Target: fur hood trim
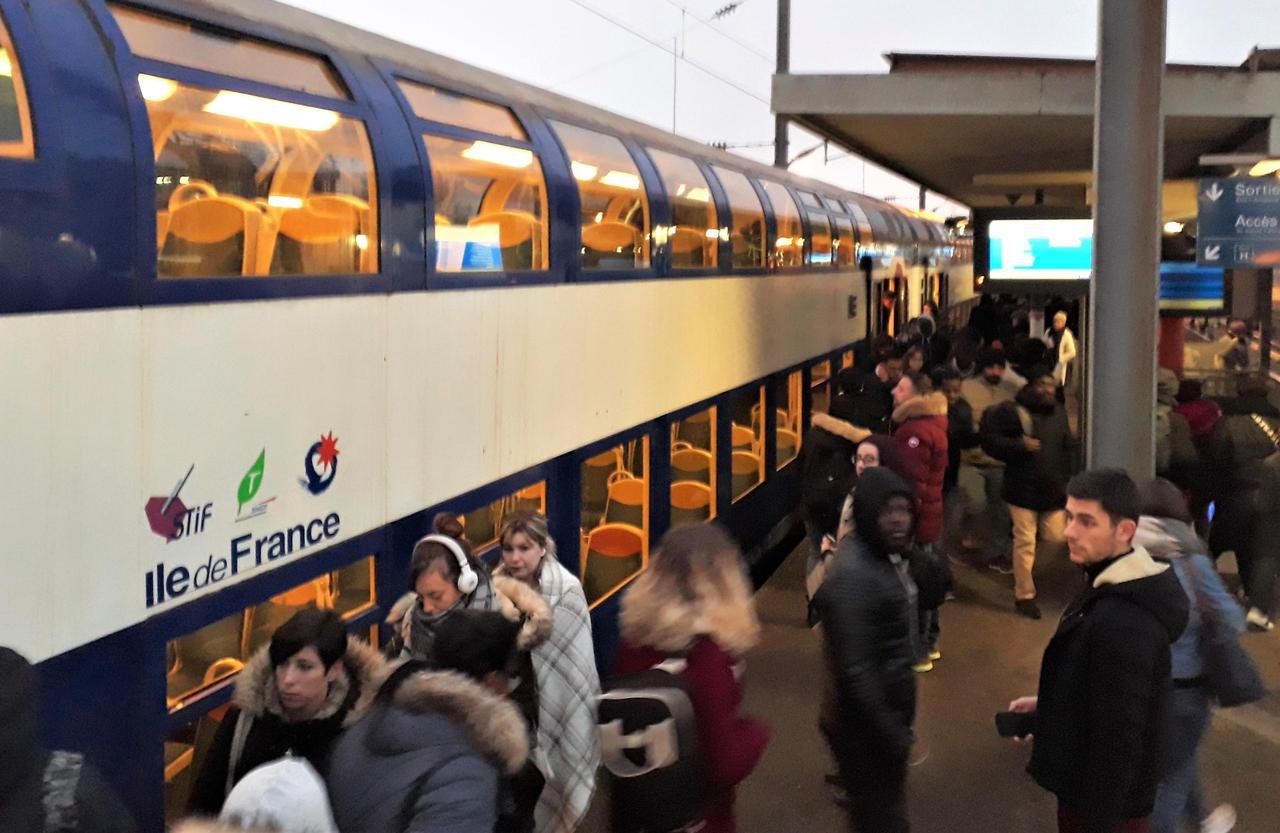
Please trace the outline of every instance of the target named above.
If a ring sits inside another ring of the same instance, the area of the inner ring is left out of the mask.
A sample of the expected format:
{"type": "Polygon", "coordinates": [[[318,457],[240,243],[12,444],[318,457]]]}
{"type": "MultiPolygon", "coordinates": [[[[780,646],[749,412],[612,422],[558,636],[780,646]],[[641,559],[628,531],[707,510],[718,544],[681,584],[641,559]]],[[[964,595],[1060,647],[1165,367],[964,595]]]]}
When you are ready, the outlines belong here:
{"type": "Polygon", "coordinates": [[[812,426],[817,427],[855,443],[859,443],[871,435],[871,431],[843,420],[834,417],[827,413],[818,412],[813,414],[811,422],[812,426]]]}
{"type": "Polygon", "coordinates": [[[725,598],[708,587],[700,587],[693,602],[660,586],[653,571],[646,571],[635,580],[621,602],[620,623],[622,636],[633,645],[650,647],[665,653],[678,653],[688,650],[697,639],[704,636],[711,638],[722,648],[734,656],[742,656],[759,642],[761,629],[746,575],[736,574],[730,578],[732,586],[731,598],[725,598]]]}
{"type": "MultiPolygon", "coordinates": [[[[340,675],[330,688],[325,704],[313,719],[326,719],[339,711],[349,696],[352,677],[359,682],[359,696],[342,723],[347,727],[365,713],[388,673],[387,664],[382,655],[361,638],[349,637],[347,649],[342,661],[346,673],[340,675]]],[[[268,712],[283,716],[270,659],[268,643],[259,649],[241,671],[236,682],[234,700],[242,711],[254,717],[260,717],[268,712]]]]}
{"type": "Polygon", "coordinates": [[[1167,563],[1162,564],[1154,560],[1146,549],[1135,545],[1131,553],[1121,558],[1098,575],[1093,584],[1095,588],[1107,585],[1116,585],[1161,574],[1170,568],[1167,563]]]}
{"type": "Polygon", "coordinates": [[[539,590],[511,577],[497,575],[492,578],[499,603],[499,609],[511,622],[525,618],[517,639],[517,648],[522,651],[529,651],[545,642],[550,637],[553,623],[552,614],[549,606],[539,590]]]}
{"type": "Polygon", "coordinates": [[[448,671],[417,672],[403,682],[394,694],[394,705],[414,714],[439,714],[460,726],[473,741],[481,754],[507,774],[513,774],[521,768],[529,755],[529,741],[525,723],[514,703],[507,698],[498,697],[473,680],[459,673],[448,671]]]}
{"type": "Polygon", "coordinates": [[[892,415],[892,422],[901,423],[913,419],[931,416],[945,416],[947,412],[947,400],[946,395],[940,392],[932,392],[928,394],[913,397],[895,408],[892,415]]]}

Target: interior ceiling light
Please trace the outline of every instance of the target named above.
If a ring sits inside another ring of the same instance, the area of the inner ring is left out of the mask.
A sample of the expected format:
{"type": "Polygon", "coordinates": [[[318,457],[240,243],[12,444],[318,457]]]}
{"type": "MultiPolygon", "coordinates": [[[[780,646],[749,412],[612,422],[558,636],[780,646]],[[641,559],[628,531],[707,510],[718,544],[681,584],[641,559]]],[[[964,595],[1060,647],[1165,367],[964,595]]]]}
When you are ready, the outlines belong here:
{"type": "Polygon", "coordinates": [[[524,149],[501,145],[485,141],[476,141],[461,153],[463,157],[471,160],[487,162],[506,167],[519,169],[528,167],[533,161],[533,155],[531,151],[524,149]]]}
{"type": "Polygon", "coordinates": [[[339,114],[333,111],[235,92],[222,90],[202,109],[207,113],[313,132],[323,132],[332,128],[339,121],[339,114]]]}
{"type": "Polygon", "coordinates": [[[268,198],[268,205],[272,207],[287,209],[294,209],[301,208],[304,204],[303,199],[295,196],[281,195],[270,195],[268,198]]]}
{"type": "Polygon", "coordinates": [[[1249,170],[1249,175],[1258,177],[1271,175],[1280,172],[1280,159],[1276,159],[1272,158],[1259,161],[1249,170]]]}
{"type": "Polygon", "coordinates": [[[5,77],[12,77],[13,73],[12,61],[7,49],[0,46],[0,76],[5,77]]]}
{"type": "Polygon", "coordinates": [[[1166,234],[1173,235],[1182,233],[1185,225],[1181,222],[1171,220],[1163,224],[1163,229],[1166,234]]]}
{"type": "Polygon", "coordinates": [[[141,93],[146,101],[155,102],[164,102],[177,92],[177,83],[173,80],[146,74],[139,74],[138,81],[141,93]]]}
{"type": "Polygon", "coordinates": [[[704,187],[695,187],[685,195],[688,200],[705,203],[710,201],[710,194],[708,188],[704,187]]]}
{"type": "Polygon", "coordinates": [[[630,173],[611,170],[598,180],[601,184],[628,190],[639,191],[641,183],[638,176],[630,173]]]}
{"type": "Polygon", "coordinates": [[[571,161],[571,168],[574,178],[580,181],[590,181],[594,180],[598,172],[598,167],[577,161],[571,161]]]}

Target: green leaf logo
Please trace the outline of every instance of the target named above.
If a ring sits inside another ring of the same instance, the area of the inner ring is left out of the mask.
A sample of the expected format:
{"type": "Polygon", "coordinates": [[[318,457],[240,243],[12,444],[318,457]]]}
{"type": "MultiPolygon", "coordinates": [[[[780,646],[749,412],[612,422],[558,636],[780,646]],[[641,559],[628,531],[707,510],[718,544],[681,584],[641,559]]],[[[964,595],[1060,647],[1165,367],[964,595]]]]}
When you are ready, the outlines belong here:
{"type": "Polygon", "coordinates": [[[238,491],[238,501],[240,510],[255,497],[259,490],[263,476],[265,464],[265,449],[263,449],[255,462],[246,473],[240,483],[238,491]]]}

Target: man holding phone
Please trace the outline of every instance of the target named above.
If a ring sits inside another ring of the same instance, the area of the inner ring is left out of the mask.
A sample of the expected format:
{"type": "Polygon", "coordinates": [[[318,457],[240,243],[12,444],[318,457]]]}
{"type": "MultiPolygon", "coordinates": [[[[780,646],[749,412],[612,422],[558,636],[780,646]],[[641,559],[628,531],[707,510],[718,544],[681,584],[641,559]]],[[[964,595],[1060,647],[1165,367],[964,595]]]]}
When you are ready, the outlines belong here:
{"type": "Polygon", "coordinates": [[[1068,606],[1042,660],[1038,696],[1022,697],[1010,703],[1010,712],[1032,716],[1027,726],[1015,726],[1011,718],[1000,720],[1002,732],[1034,734],[1034,746],[1028,770],[1037,783],[1057,796],[1059,833],[1146,833],[1160,773],[1158,738],[1160,717],[1170,684],[1170,647],[1186,626],[1189,602],[1173,572],[1132,542],[1137,526],[1140,502],[1137,486],[1122,469],[1097,469],[1074,477],[1067,486],[1066,533],[1071,560],[1084,568],[1089,583],[1068,606]]]}

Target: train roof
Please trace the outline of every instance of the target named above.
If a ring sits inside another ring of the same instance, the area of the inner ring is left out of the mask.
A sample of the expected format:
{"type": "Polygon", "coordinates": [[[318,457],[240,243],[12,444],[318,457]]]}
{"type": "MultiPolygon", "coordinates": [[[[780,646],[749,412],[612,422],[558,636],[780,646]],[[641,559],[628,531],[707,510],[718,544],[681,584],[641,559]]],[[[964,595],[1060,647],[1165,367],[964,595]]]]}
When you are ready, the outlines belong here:
{"type": "Polygon", "coordinates": [[[768,178],[783,179],[796,187],[855,201],[863,208],[904,218],[919,243],[941,242],[947,238],[940,224],[902,207],[848,190],[823,181],[793,174],[707,145],[464,62],[434,53],[274,0],[127,0],[130,4],[176,15],[192,15],[247,34],[263,36],[263,24],[295,39],[319,41],[338,50],[363,55],[392,64],[425,72],[468,91],[481,92],[556,112],[579,121],[626,132],[642,142],[653,143],[768,178]]]}

